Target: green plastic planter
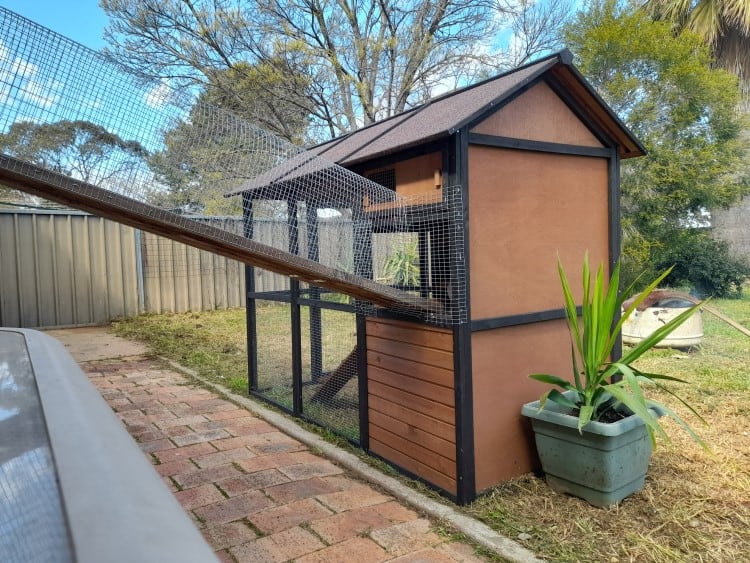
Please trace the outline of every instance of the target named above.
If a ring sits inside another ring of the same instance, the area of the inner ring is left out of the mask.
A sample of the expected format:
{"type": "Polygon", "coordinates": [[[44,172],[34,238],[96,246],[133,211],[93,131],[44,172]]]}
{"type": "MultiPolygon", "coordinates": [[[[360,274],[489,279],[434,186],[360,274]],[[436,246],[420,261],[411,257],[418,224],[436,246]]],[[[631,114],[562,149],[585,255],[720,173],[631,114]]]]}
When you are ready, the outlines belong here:
{"type": "Polygon", "coordinates": [[[652,450],[646,426],[642,419],[633,415],[614,423],[591,422],[584,426],[582,435],[577,429],[578,418],[562,412],[564,408],[550,401],[539,412],[539,400],[523,405],[522,414],[530,418],[535,435],[537,449],[549,486],[557,492],[570,494],[583,499],[595,506],[602,507],[613,505],[643,488],[652,450]]]}

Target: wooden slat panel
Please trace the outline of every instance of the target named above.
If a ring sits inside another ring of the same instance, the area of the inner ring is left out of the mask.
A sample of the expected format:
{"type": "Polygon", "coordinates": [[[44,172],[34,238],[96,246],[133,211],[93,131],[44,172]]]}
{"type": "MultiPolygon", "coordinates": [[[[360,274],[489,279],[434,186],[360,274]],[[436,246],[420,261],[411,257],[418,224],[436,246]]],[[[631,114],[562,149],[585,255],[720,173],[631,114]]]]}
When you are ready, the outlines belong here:
{"type": "Polygon", "coordinates": [[[370,451],[392,462],[435,485],[451,493],[456,494],[456,482],[455,478],[451,478],[408,456],[372,438],[370,440],[370,451]]]}
{"type": "Polygon", "coordinates": [[[391,372],[403,374],[415,378],[450,388],[454,388],[454,375],[452,367],[449,369],[439,368],[421,363],[411,361],[374,351],[368,349],[367,356],[368,371],[371,367],[386,369],[391,372]]]}
{"type": "Polygon", "coordinates": [[[396,404],[377,396],[370,396],[368,400],[368,405],[371,409],[415,427],[423,430],[450,442],[455,443],[455,428],[453,424],[446,423],[425,415],[414,411],[406,407],[396,404]]]}
{"type": "Polygon", "coordinates": [[[368,381],[369,396],[377,396],[408,408],[420,413],[453,425],[455,418],[455,409],[451,406],[447,406],[401,390],[381,383],[376,381],[368,381]]]}
{"type": "Polygon", "coordinates": [[[369,419],[370,425],[377,426],[399,436],[412,443],[419,444],[427,449],[437,453],[446,458],[455,461],[456,457],[455,444],[427,432],[421,429],[381,413],[369,408],[369,419]]]}
{"type": "Polygon", "coordinates": [[[401,389],[406,392],[452,407],[455,403],[455,393],[453,388],[436,385],[426,381],[410,377],[406,375],[396,373],[373,366],[368,366],[368,380],[377,382],[401,389]]]}
{"type": "Polygon", "coordinates": [[[451,331],[444,329],[400,321],[367,318],[367,334],[382,338],[399,341],[449,352],[453,351],[453,336],[451,331]]]}
{"type": "Polygon", "coordinates": [[[373,350],[394,356],[446,369],[453,370],[453,354],[448,352],[413,345],[368,335],[367,340],[367,346],[368,350],[373,350]]]}
{"type": "Polygon", "coordinates": [[[456,474],[456,469],[455,460],[451,460],[414,442],[407,440],[402,437],[387,430],[371,424],[370,427],[370,438],[375,440],[414,459],[418,460],[423,464],[451,478],[455,478],[456,474]]]}

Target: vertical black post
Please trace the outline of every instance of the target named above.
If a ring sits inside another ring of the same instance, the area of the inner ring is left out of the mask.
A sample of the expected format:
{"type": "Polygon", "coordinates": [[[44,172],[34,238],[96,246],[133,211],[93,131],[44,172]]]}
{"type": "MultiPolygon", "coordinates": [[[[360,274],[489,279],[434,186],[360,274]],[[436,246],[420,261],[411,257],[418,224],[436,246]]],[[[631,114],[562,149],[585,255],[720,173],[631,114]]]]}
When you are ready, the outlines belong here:
{"type": "MultiPolygon", "coordinates": [[[[353,231],[353,247],[354,273],[368,279],[373,278],[372,249],[373,236],[372,225],[363,215],[362,208],[362,202],[358,201],[352,207],[353,231]]],[[[365,450],[369,450],[369,427],[368,394],[366,357],[366,339],[365,318],[362,313],[357,311],[356,315],[358,384],[360,445],[365,450]]],[[[362,307],[355,303],[355,310],[361,311],[362,307]]]]}
{"type": "MultiPolygon", "coordinates": [[[[257,340],[257,332],[256,301],[254,297],[255,285],[254,266],[245,264],[246,310],[247,350],[248,368],[248,393],[258,388],[257,340]]],[[[242,200],[243,222],[243,236],[252,240],[253,234],[253,202],[249,195],[243,193],[242,200]]]]}
{"type": "Polygon", "coordinates": [[[418,247],[420,276],[420,296],[424,298],[429,297],[430,285],[429,253],[428,238],[428,232],[420,230],[418,234],[418,247]]]}
{"type": "Polygon", "coordinates": [[[353,230],[353,248],[354,274],[371,280],[373,276],[372,249],[372,244],[373,234],[371,222],[365,218],[362,211],[361,201],[352,208],[353,230]]]}
{"type": "MultiPolygon", "coordinates": [[[[622,237],[621,232],[620,184],[620,164],[619,147],[614,147],[608,163],[608,192],[609,234],[609,250],[610,276],[613,269],[620,258],[622,237]]],[[[612,350],[612,361],[616,361],[620,359],[622,354],[622,341],[621,334],[618,333],[615,344],[612,350]]],[[[621,312],[617,311],[613,324],[619,322],[621,312]]]]}
{"type": "Polygon", "coordinates": [[[447,194],[452,208],[452,221],[450,233],[450,245],[456,250],[450,252],[450,260],[451,276],[457,287],[455,294],[456,302],[452,311],[453,315],[461,314],[461,320],[454,327],[453,333],[456,422],[457,504],[466,504],[476,497],[474,436],[470,309],[469,215],[468,172],[468,130],[463,128],[455,134],[454,156],[452,176],[457,184],[454,189],[460,190],[460,202],[456,201],[458,194],[447,194]],[[459,274],[459,266],[463,267],[464,275],[462,280],[459,274]]]}
{"type": "MultiPolygon", "coordinates": [[[[321,309],[311,304],[310,309],[310,338],[311,360],[311,378],[313,382],[318,381],[322,374],[322,332],[321,309]]],[[[319,261],[319,228],[318,223],[317,208],[311,205],[307,201],[306,210],[306,219],[307,241],[308,258],[315,261],[319,261]]],[[[321,295],[319,288],[310,284],[310,300],[319,300],[321,295]]]]}
{"type": "Polygon", "coordinates": [[[357,312],[356,317],[357,359],[358,388],[359,400],[359,438],[360,446],[364,451],[369,451],[369,414],[368,391],[367,365],[366,348],[366,319],[364,314],[357,312]]]}
{"type": "MultiPolygon", "coordinates": [[[[302,363],[301,350],[302,346],[301,325],[301,314],[299,302],[300,294],[300,284],[298,279],[290,278],[291,335],[292,359],[293,414],[299,416],[303,411],[302,398],[302,363]]],[[[297,201],[288,200],[287,204],[289,245],[289,252],[294,255],[298,255],[299,251],[298,221],[297,214],[297,201]]]]}

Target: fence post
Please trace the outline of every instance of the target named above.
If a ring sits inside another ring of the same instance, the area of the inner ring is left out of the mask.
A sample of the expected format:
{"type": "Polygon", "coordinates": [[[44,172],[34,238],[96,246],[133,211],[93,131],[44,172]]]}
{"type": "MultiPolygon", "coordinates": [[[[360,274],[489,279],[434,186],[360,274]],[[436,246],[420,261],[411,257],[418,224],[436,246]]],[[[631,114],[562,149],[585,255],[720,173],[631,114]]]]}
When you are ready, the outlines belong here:
{"type": "Polygon", "coordinates": [[[135,253],[136,271],[137,281],[136,279],[138,298],[138,314],[145,312],[145,296],[144,281],[142,248],[141,244],[142,238],[142,234],[140,229],[134,229],[135,245],[135,253]]]}

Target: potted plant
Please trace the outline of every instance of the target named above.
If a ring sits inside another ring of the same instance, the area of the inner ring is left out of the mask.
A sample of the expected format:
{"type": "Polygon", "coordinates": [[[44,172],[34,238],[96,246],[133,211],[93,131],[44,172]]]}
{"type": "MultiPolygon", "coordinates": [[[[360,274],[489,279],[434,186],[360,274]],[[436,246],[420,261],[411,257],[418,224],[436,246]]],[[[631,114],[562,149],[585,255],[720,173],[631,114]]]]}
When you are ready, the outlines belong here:
{"type": "Polygon", "coordinates": [[[673,411],[664,405],[646,398],[641,387],[644,383],[657,385],[686,405],[693,414],[702,419],[686,402],[661,385],[661,381],[685,382],[670,376],[642,372],[631,364],[690,317],[699,305],[690,308],[624,352],[620,358],[613,357],[623,323],[670,272],[666,270],[623,309],[624,298],[631,293],[637,280],[619,296],[618,292],[620,271],[619,262],[614,268],[607,286],[601,264],[592,282],[587,255],[583,264],[583,295],[580,316],[567,277],[558,259],[558,269],[563,291],[566,317],[572,342],[573,382],[551,374],[531,374],[531,378],[557,387],[545,392],[538,401],[524,405],[521,413],[531,419],[540,460],[549,485],[555,490],[581,497],[597,507],[611,505],[642,489],[656,434],[668,438],[658,419],[665,415],[674,419],[697,441],[705,447],[699,436],[673,411]]]}

